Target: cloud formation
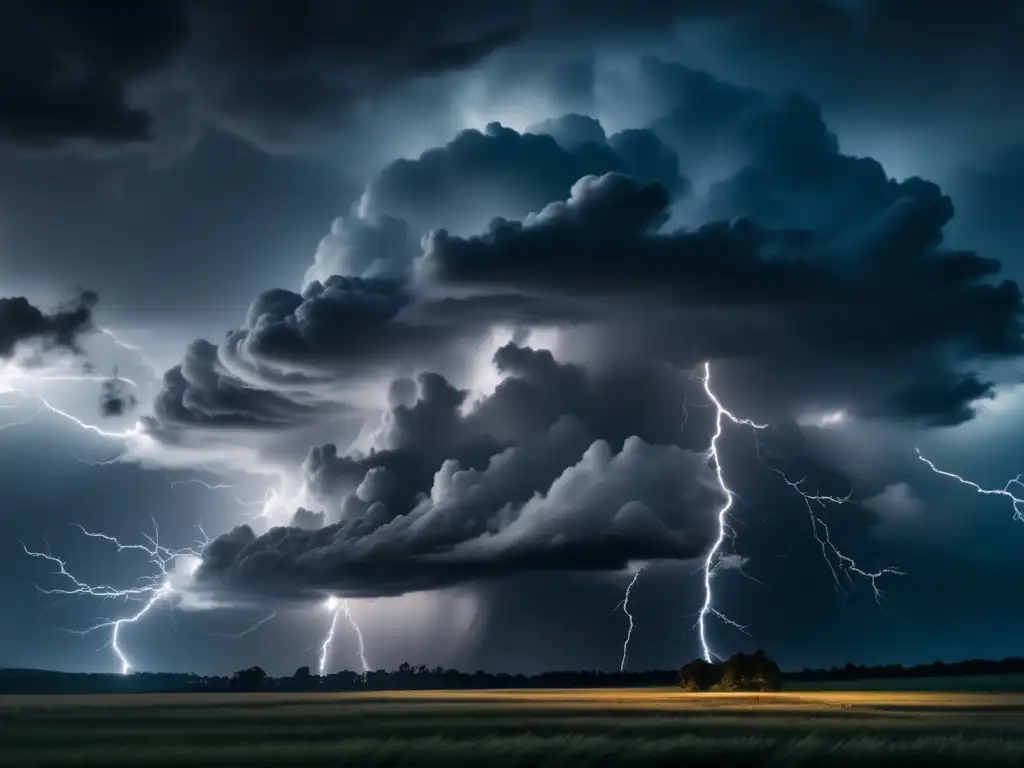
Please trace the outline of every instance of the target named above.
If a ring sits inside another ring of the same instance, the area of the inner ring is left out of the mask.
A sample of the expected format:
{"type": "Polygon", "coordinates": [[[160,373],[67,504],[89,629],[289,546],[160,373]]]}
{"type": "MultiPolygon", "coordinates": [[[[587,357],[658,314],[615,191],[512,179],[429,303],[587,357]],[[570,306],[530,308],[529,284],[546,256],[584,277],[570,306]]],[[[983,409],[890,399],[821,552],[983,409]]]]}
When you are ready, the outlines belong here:
{"type": "Polygon", "coordinates": [[[9,360],[17,353],[22,345],[35,344],[44,352],[54,350],[80,354],[82,350],[79,343],[81,337],[94,329],[93,312],[98,300],[97,295],[90,291],[82,291],[77,297],[51,312],[41,310],[23,297],[0,298],[0,360],[9,360]]]}
{"type": "Polygon", "coordinates": [[[581,456],[567,446],[578,446],[577,425],[564,419],[534,442],[495,455],[484,470],[463,469],[456,460],[447,460],[435,476],[429,495],[408,514],[381,523],[370,509],[365,517],[310,531],[295,527],[277,527],[260,536],[244,525],[215,540],[206,548],[197,578],[200,584],[273,594],[377,596],[432,589],[531,570],[619,570],[632,560],[685,559],[699,555],[710,541],[714,513],[695,481],[705,463],[704,456],[668,446],[656,447],[631,437],[616,455],[604,441],[594,442],[581,456]],[[534,478],[538,468],[561,465],[571,457],[578,456],[548,487],[537,490],[534,478]]]}
{"type": "Polygon", "coordinates": [[[359,206],[335,222],[318,251],[303,291],[266,290],[219,346],[199,340],[166,379],[147,429],[157,440],[231,444],[241,436],[263,458],[291,468],[298,490],[284,525],[261,532],[244,525],[210,543],[197,576],[197,588],[252,596],[393,595],[537,570],[617,570],[638,559],[690,559],[707,548],[712,504],[706,484],[707,419],[687,408],[708,405],[691,385],[695,365],[711,360],[718,396],[743,415],[796,430],[809,414],[830,412],[915,429],[962,423],[994,392],[992,362],[1017,360],[1023,352],[1020,289],[1000,276],[1000,262],[945,243],[955,207],[938,185],[921,179],[891,180],[877,161],[843,154],[817,103],[798,95],[775,97],[653,59],[643,66],[650,85],[678,102],[650,126],[607,135],[598,121],[583,115],[561,116],[521,133],[492,123],[410,160],[396,160],[370,179],[359,206]],[[691,195],[685,162],[704,145],[730,163],[703,195],[691,195]],[[694,225],[677,227],[678,206],[684,201],[694,225]]]}

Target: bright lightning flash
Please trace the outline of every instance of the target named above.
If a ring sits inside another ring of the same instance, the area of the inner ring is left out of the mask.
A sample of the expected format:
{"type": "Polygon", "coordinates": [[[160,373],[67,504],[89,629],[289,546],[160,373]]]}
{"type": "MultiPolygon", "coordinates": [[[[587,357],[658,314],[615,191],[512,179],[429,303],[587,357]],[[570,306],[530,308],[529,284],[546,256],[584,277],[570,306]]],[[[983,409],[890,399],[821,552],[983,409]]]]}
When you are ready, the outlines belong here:
{"type": "Polygon", "coordinates": [[[699,636],[705,661],[711,664],[716,656],[710,649],[706,633],[706,620],[712,614],[727,624],[746,632],[746,628],[731,619],[713,606],[712,581],[718,565],[725,540],[732,535],[728,520],[728,514],[734,503],[734,493],[726,484],[718,450],[718,440],[723,431],[723,417],[736,424],[749,426],[754,429],[765,429],[767,425],[762,425],[746,419],[740,419],[734,415],[721,404],[711,388],[710,362],[704,362],[703,383],[706,395],[716,409],[715,430],[710,442],[709,455],[724,502],[718,512],[718,535],[705,560],[704,575],[705,599],[698,616],[699,636]]]}
{"type": "Polygon", "coordinates": [[[336,631],[337,624],[339,617],[343,615],[356,634],[358,651],[362,669],[364,675],[370,671],[365,652],[364,638],[360,628],[351,615],[349,601],[330,596],[324,603],[325,610],[331,614],[331,620],[327,633],[321,646],[319,661],[319,673],[321,677],[325,676],[328,662],[336,631]]]}
{"type": "Polygon", "coordinates": [[[83,635],[107,628],[111,630],[109,644],[120,664],[121,674],[127,674],[134,668],[121,645],[121,631],[127,625],[137,623],[158,605],[176,593],[172,575],[179,569],[191,574],[199,564],[201,550],[210,540],[200,528],[203,539],[193,547],[175,551],[167,548],[159,543],[159,532],[154,520],[154,536],[143,534],[146,544],[122,544],[117,538],[101,533],[92,532],[79,525],[75,525],[86,537],[103,540],[114,545],[117,552],[139,551],[147,555],[156,572],[141,579],[139,584],[133,587],[121,588],[105,585],[94,585],[82,581],[70,572],[64,560],[49,553],[29,550],[25,544],[21,544],[26,555],[46,560],[57,565],[56,574],[70,583],[68,587],[50,589],[36,588],[46,595],[81,595],[105,599],[116,598],[141,602],[141,608],[133,614],[119,619],[107,619],[83,630],[75,630],[74,634],[83,635]]]}
{"type": "Polygon", "coordinates": [[[1024,498],[1016,496],[1012,488],[1017,487],[1024,489],[1023,474],[1018,475],[1007,482],[1003,488],[987,489],[974,482],[954,473],[940,469],[930,460],[921,454],[920,450],[915,448],[918,459],[926,464],[934,473],[953,479],[962,484],[970,487],[980,494],[1004,497],[1010,500],[1014,513],[1012,518],[1020,522],[1024,522],[1024,509],[1020,505],[1024,504],[1024,498]]]}
{"type": "MultiPolygon", "coordinates": [[[[724,407],[712,390],[710,363],[705,361],[703,380],[705,393],[716,410],[715,430],[710,443],[709,458],[715,471],[718,486],[725,500],[718,513],[718,535],[705,560],[703,569],[704,575],[705,599],[699,614],[697,623],[703,655],[708,663],[719,657],[711,651],[706,634],[706,624],[709,616],[715,616],[725,623],[743,631],[747,629],[726,616],[713,605],[712,580],[723,558],[722,552],[726,539],[734,536],[728,517],[735,500],[735,494],[726,483],[718,449],[718,440],[722,433],[725,419],[737,425],[747,426],[756,432],[769,427],[737,416],[724,407]]],[[[764,466],[782,477],[785,483],[803,498],[811,520],[812,530],[839,590],[845,592],[843,581],[850,581],[853,574],[869,580],[877,602],[881,600],[882,594],[876,582],[884,575],[904,575],[902,571],[888,567],[872,572],[860,568],[854,560],[838,549],[832,541],[828,527],[820,515],[815,512],[814,506],[840,505],[849,501],[851,497],[839,497],[807,493],[802,488],[803,480],[795,482],[789,479],[783,471],[765,464],[762,459],[764,466]],[[839,564],[833,564],[834,558],[839,564]]]]}
{"type": "Polygon", "coordinates": [[[646,567],[646,565],[637,570],[626,589],[624,597],[621,603],[623,612],[628,619],[629,625],[624,642],[620,666],[620,672],[624,672],[626,667],[628,655],[628,650],[634,628],[634,619],[629,609],[629,600],[632,590],[641,574],[646,567]]]}

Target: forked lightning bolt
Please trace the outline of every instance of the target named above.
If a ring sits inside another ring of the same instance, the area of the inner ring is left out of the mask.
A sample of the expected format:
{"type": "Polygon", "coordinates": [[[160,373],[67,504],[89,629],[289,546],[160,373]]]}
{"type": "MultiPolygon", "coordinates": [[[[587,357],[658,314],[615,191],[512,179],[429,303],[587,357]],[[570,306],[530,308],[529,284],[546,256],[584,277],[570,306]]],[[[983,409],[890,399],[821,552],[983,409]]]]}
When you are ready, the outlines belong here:
{"type": "MultiPolygon", "coordinates": [[[[697,622],[704,659],[710,663],[719,656],[711,651],[706,632],[707,619],[713,615],[725,623],[743,631],[747,629],[731,619],[714,607],[712,583],[717,568],[721,562],[724,543],[732,534],[729,522],[729,513],[734,504],[735,494],[726,483],[718,447],[718,440],[722,434],[725,419],[737,425],[747,426],[756,432],[769,426],[736,416],[721,403],[712,389],[710,362],[704,362],[703,382],[705,393],[716,410],[715,429],[710,443],[709,456],[724,501],[718,512],[718,535],[707,555],[703,568],[705,597],[697,622]]],[[[839,497],[807,493],[802,488],[803,480],[794,482],[781,470],[764,463],[764,467],[781,476],[785,483],[802,497],[809,514],[813,532],[838,589],[845,592],[842,577],[849,581],[852,574],[868,579],[878,602],[883,595],[878,587],[877,580],[886,575],[904,575],[902,571],[888,567],[872,572],[860,568],[854,560],[838,549],[832,541],[828,526],[814,510],[814,506],[840,505],[849,501],[849,497],[839,497]],[[838,566],[833,564],[830,554],[838,561],[838,566]]]]}
{"type": "Polygon", "coordinates": [[[327,665],[334,638],[337,623],[341,610],[339,603],[336,597],[330,596],[324,604],[324,609],[330,613],[331,619],[327,633],[321,645],[318,668],[320,677],[324,677],[326,673],[327,665]]]}
{"type": "Polygon", "coordinates": [[[69,582],[70,586],[48,589],[36,586],[42,593],[50,595],[81,595],[104,599],[119,598],[143,603],[141,608],[133,614],[119,619],[108,619],[82,630],[74,630],[74,634],[84,635],[106,628],[111,629],[109,644],[119,662],[121,674],[127,674],[134,668],[121,644],[121,631],[127,625],[136,623],[149,613],[161,602],[171,597],[176,591],[172,583],[172,569],[180,562],[186,565],[198,565],[202,547],[209,541],[200,528],[203,539],[193,547],[174,551],[159,544],[159,532],[154,520],[154,536],[143,535],[147,544],[122,544],[117,538],[105,534],[92,532],[79,525],[75,525],[86,537],[103,540],[114,545],[118,553],[129,551],[139,551],[147,555],[156,572],[141,579],[137,586],[122,588],[106,585],[95,585],[84,582],[70,572],[64,560],[47,552],[30,551],[25,544],[20,543],[26,555],[46,560],[57,565],[56,574],[69,582]]]}
{"type": "Polygon", "coordinates": [[[749,426],[754,429],[765,429],[767,425],[762,425],[746,419],[738,418],[722,405],[711,388],[710,362],[704,362],[703,384],[706,395],[716,409],[715,430],[712,436],[709,449],[709,459],[715,472],[718,486],[725,499],[717,514],[718,528],[717,537],[706,557],[703,569],[704,579],[705,599],[698,616],[699,637],[705,662],[712,663],[717,656],[711,650],[707,639],[706,628],[707,618],[712,615],[716,616],[725,623],[743,631],[747,629],[728,617],[713,605],[712,582],[725,540],[730,534],[728,514],[734,503],[734,493],[726,484],[718,450],[718,441],[722,434],[724,425],[723,417],[736,424],[749,426]]]}
{"type": "Polygon", "coordinates": [[[824,508],[830,505],[841,505],[850,501],[851,496],[842,497],[806,492],[801,489],[804,480],[792,481],[780,470],[763,463],[766,468],[782,477],[783,481],[801,496],[807,509],[813,534],[821,549],[823,557],[832,574],[837,589],[845,594],[854,574],[868,581],[872,589],[876,602],[880,603],[884,595],[878,585],[878,580],[885,575],[902,576],[906,573],[893,567],[885,567],[875,571],[867,571],[859,567],[854,560],[840,550],[832,541],[829,527],[814,509],[814,505],[824,508]],[[838,563],[833,563],[830,553],[838,563]]]}
{"type": "Polygon", "coordinates": [[[1020,505],[1024,504],[1024,498],[1019,497],[1010,489],[1017,487],[1024,489],[1024,483],[1021,479],[1024,475],[1020,474],[1008,481],[1003,488],[987,489],[974,482],[954,473],[940,469],[930,460],[921,454],[920,449],[915,449],[918,459],[926,464],[934,473],[953,479],[962,484],[970,487],[980,494],[1004,497],[1010,500],[1013,510],[1013,518],[1019,522],[1024,522],[1024,510],[1020,505]]]}
{"type": "Polygon", "coordinates": [[[623,645],[622,655],[620,665],[620,672],[624,672],[626,667],[627,662],[629,645],[634,628],[634,620],[629,608],[629,600],[632,590],[641,574],[647,566],[642,566],[634,575],[626,589],[624,597],[621,603],[622,609],[628,620],[629,624],[626,636],[623,645]]]}
{"type": "Polygon", "coordinates": [[[321,645],[319,660],[319,673],[321,677],[325,676],[331,650],[335,636],[338,619],[343,614],[356,635],[358,652],[364,676],[370,671],[365,652],[364,638],[360,628],[351,615],[349,602],[347,599],[341,600],[331,595],[324,604],[324,608],[331,614],[331,619],[327,633],[321,645]]]}

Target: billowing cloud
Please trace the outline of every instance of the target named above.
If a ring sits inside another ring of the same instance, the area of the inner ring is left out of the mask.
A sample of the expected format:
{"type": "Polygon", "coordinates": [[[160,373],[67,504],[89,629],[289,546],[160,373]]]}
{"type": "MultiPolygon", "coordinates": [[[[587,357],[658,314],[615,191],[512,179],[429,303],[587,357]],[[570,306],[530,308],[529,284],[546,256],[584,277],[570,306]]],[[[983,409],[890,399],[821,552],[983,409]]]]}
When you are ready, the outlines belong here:
{"type": "Polygon", "coordinates": [[[438,230],[427,239],[420,271],[427,279],[478,290],[519,290],[552,296],[589,297],[606,305],[633,301],[635,318],[650,318],[636,344],[650,345],[677,362],[734,357],[748,378],[788,396],[787,409],[810,404],[843,407],[860,416],[953,424],[971,417],[971,403],[990,394],[992,388],[963,366],[987,359],[1021,355],[1021,294],[1014,282],[988,283],[1001,265],[971,252],[941,248],[942,226],[952,217],[952,206],[945,197],[899,198],[867,227],[857,229],[840,243],[800,232],[765,229],[745,220],[673,232],[659,230],[667,218],[668,195],[662,187],[643,185],[617,174],[580,179],[566,203],[555,203],[524,222],[495,221],[486,234],[463,239],[438,230]]]}
{"type": "Polygon", "coordinates": [[[497,454],[483,470],[464,469],[454,460],[446,461],[435,477],[429,494],[408,514],[383,523],[370,512],[363,518],[327,526],[313,532],[294,527],[274,528],[259,537],[245,525],[209,544],[196,578],[203,587],[317,597],[329,593],[369,596],[396,594],[509,575],[526,570],[586,571],[623,569],[630,560],[685,559],[700,554],[709,542],[714,510],[696,480],[705,464],[704,456],[673,447],[656,447],[632,437],[616,455],[605,442],[595,442],[581,454],[566,449],[576,445],[577,423],[562,420],[535,442],[497,454]],[[547,488],[536,489],[536,467],[559,466],[574,453],[576,458],[547,488]]]}
{"type": "Polygon", "coordinates": [[[93,314],[98,298],[92,291],[84,291],[71,301],[51,312],[41,310],[23,297],[0,298],[0,360],[12,358],[23,345],[34,344],[44,351],[55,350],[78,354],[82,351],[79,342],[82,335],[94,330],[93,314]]]}
{"type": "MultiPolygon", "coordinates": [[[[896,183],[875,160],[844,155],[815,103],[801,96],[773,97],[720,82],[695,71],[646,63],[653,85],[682,101],[661,123],[607,137],[599,122],[580,115],[562,116],[522,133],[496,125],[467,132],[413,160],[395,160],[370,180],[359,207],[337,221],[320,247],[303,291],[265,291],[220,345],[196,341],[182,365],[168,372],[149,430],[157,439],[235,441],[239,436],[292,473],[296,498],[281,526],[261,532],[244,525],[210,543],[197,576],[197,589],[248,596],[394,595],[538,570],[616,570],[637,559],[689,559],[707,547],[710,526],[706,454],[708,416],[688,411],[707,404],[692,386],[695,365],[712,360],[717,391],[738,413],[798,430],[809,414],[841,411],[850,418],[921,427],[955,424],[972,418],[977,402],[993,394],[989,363],[1021,356],[1021,294],[1014,282],[998,282],[1000,262],[945,244],[954,205],[937,185],[917,178],[896,183]],[[678,157],[695,156],[704,142],[732,164],[705,193],[686,203],[696,225],[679,229],[671,223],[686,186],[678,157]],[[478,381],[482,362],[491,384],[478,381]]],[[[726,567],[748,563],[737,552],[726,567]]]]}
{"type": "Polygon", "coordinates": [[[675,193],[686,191],[687,183],[680,175],[677,156],[648,130],[630,130],[598,142],[590,141],[566,148],[549,135],[517,132],[493,122],[483,131],[465,130],[445,146],[426,151],[416,160],[396,160],[370,181],[360,203],[360,215],[371,220],[386,214],[409,222],[421,234],[438,227],[472,233],[487,225],[494,216],[521,218],[568,194],[573,184],[583,176],[618,171],[628,173],[645,182],[659,182],[675,193]]]}

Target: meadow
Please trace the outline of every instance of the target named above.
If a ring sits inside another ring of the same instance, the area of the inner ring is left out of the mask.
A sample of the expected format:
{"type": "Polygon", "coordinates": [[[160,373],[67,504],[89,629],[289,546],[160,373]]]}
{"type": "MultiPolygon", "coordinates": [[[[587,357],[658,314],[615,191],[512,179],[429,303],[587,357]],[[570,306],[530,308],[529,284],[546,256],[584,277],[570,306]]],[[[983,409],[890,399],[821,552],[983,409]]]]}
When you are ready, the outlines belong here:
{"type": "Polygon", "coordinates": [[[670,689],[403,692],[354,694],[147,694],[0,697],[0,763],[21,766],[229,766],[341,766],[606,766],[815,766],[996,766],[1024,764],[1024,694],[899,691],[792,692],[781,694],[686,694],[670,689]]]}

